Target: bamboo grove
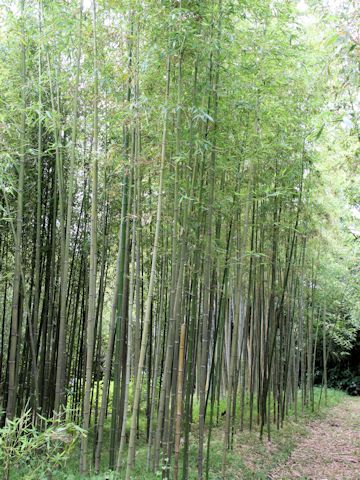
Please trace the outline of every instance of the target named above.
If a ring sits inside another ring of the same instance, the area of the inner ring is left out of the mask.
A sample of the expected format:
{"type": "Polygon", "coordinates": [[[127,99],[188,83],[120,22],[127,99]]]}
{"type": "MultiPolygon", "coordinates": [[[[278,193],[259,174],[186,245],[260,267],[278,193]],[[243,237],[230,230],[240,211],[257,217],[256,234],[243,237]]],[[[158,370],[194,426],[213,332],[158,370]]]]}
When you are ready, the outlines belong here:
{"type": "MultiPolygon", "coordinates": [[[[262,437],[270,437],[272,428],[281,428],[290,410],[299,416],[305,405],[314,405],[314,370],[320,366],[325,391],[329,336],[335,306],[321,293],[326,239],[326,215],[318,201],[319,171],[315,168],[322,131],[322,109],[334,81],[326,67],[332,47],[310,45],[294,2],[209,0],[120,1],[21,0],[5,3],[2,12],[1,43],[0,296],[2,424],[30,407],[35,423],[58,414],[73,419],[89,434],[82,438],[78,469],[84,474],[109,468],[130,480],[139,445],[147,445],[147,469],[162,472],[163,478],[189,478],[190,445],[196,443],[197,478],[209,478],[211,441],[214,426],[224,423],[223,478],[236,433],[259,424],[262,437]],[[250,417],[244,419],[245,403],[250,417]]],[[[350,304],[341,305],[345,316],[350,304]]]]}

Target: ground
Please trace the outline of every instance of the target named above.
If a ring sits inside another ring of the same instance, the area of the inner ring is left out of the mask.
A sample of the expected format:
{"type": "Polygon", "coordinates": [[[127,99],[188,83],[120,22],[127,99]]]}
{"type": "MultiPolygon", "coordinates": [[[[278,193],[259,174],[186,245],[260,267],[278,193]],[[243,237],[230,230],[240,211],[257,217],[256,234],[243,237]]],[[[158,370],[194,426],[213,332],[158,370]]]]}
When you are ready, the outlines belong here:
{"type": "MultiPolygon", "coordinates": [[[[244,430],[241,431],[238,423],[234,435],[233,449],[227,453],[227,464],[226,473],[223,478],[222,470],[224,447],[224,419],[220,414],[219,423],[213,430],[210,452],[209,480],[360,480],[360,397],[351,397],[337,390],[328,389],[328,407],[324,406],[324,393],[321,388],[315,388],[313,405],[305,405],[303,410],[299,394],[298,417],[296,422],[294,412],[290,409],[282,429],[277,430],[276,424],[272,424],[270,442],[266,436],[261,441],[255,412],[252,432],[249,431],[249,407],[247,401],[244,410],[245,415],[244,430]]],[[[66,464],[57,470],[52,470],[52,480],[120,480],[124,478],[125,465],[119,475],[107,471],[108,459],[104,449],[102,474],[95,476],[92,471],[88,477],[78,474],[79,451],[76,447],[66,464]]],[[[147,448],[145,439],[141,437],[138,442],[136,466],[131,476],[132,480],[159,480],[162,476],[161,468],[156,472],[148,472],[146,466],[147,448]]],[[[43,480],[46,476],[40,476],[35,470],[35,466],[42,462],[41,458],[31,458],[32,465],[21,468],[17,465],[11,469],[10,480],[43,480]]],[[[189,480],[197,480],[197,463],[198,443],[196,422],[194,422],[190,439],[190,465],[189,480]]],[[[108,426],[107,424],[105,445],[108,443],[108,426]]],[[[221,405],[220,413],[225,407],[226,403],[221,405]]],[[[170,467],[170,479],[172,476],[172,467],[170,467]]],[[[0,478],[2,468],[0,463],[0,478]]]]}
{"type": "Polygon", "coordinates": [[[347,398],[342,402],[329,410],[323,419],[311,422],[308,426],[308,435],[301,439],[287,461],[271,472],[268,478],[273,480],[282,479],[325,480],[360,480],[360,398],[347,398]]]}

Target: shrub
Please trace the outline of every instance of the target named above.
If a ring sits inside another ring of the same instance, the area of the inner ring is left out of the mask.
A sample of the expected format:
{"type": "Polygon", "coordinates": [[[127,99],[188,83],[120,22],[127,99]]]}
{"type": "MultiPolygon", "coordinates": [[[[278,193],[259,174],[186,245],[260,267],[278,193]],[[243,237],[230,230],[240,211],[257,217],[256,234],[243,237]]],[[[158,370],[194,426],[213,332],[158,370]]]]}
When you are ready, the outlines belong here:
{"type": "Polygon", "coordinates": [[[42,427],[35,427],[32,421],[32,413],[30,409],[22,413],[19,417],[12,420],[6,420],[6,424],[0,431],[0,464],[2,468],[3,480],[7,480],[11,478],[9,474],[15,470],[19,471],[26,470],[27,479],[37,479],[44,478],[51,479],[54,471],[64,465],[80,436],[85,434],[83,430],[74,423],[64,423],[61,419],[57,418],[49,420],[39,415],[37,416],[38,424],[42,427]]]}

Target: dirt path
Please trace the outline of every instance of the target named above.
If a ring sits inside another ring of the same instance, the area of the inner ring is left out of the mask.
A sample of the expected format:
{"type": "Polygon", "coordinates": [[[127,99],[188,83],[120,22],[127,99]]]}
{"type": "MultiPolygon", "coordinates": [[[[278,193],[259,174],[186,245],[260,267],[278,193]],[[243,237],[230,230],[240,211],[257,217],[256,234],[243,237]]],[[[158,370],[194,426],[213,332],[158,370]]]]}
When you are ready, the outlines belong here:
{"type": "Polygon", "coordinates": [[[324,419],[313,422],[309,427],[310,433],[298,445],[285,464],[272,471],[268,478],[273,480],[277,479],[288,480],[292,479],[313,480],[360,480],[360,398],[345,399],[345,401],[330,410],[324,419]]]}

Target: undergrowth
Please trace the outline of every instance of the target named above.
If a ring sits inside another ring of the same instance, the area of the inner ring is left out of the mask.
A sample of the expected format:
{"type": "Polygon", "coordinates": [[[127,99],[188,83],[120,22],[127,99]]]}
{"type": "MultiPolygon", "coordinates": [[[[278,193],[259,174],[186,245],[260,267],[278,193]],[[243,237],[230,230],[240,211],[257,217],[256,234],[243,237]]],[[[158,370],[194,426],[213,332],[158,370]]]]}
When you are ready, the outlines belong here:
{"type": "MultiPolygon", "coordinates": [[[[224,445],[223,417],[219,415],[219,423],[214,426],[212,435],[209,462],[209,480],[268,479],[267,475],[270,470],[287,459],[301,437],[307,433],[307,426],[310,421],[324,416],[328,408],[336,405],[347,396],[344,392],[328,389],[327,400],[327,408],[324,404],[324,395],[320,388],[314,388],[314,412],[309,404],[302,412],[301,395],[298,399],[298,422],[295,421],[294,410],[290,410],[282,428],[277,429],[275,424],[271,424],[271,439],[268,441],[266,431],[261,441],[255,414],[252,431],[249,431],[249,401],[245,402],[244,419],[244,428],[241,432],[237,421],[232,450],[227,453],[227,463],[226,476],[222,477],[222,468],[224,445]]],[[[118,480],[124,478],[124,469],[118,474],[107,471],[108,458],[106,447],[109,434],[109,425],[106,425],[102,461],[102,473],[96,476],[91,471],[86,477],[77,473],[79,469],[79,436],[82,430],[76,430],[72,424],[67,430],[72,439],[70,444],[63,443],[64,454],[59,457],[59,443],[52,451],[48,449],[45,454],[36,452],[35,446],[24,453],[23,457],[19,459],[19,452],[13,455],[11,473],[8,480],[30,480],[34,478],[38,480],[48,479],[55,480],[77,480],[86,478],[100,480],[118,480]],[[35,477],[34,475],[34,465],[37,465],[35,477]],[[42,463],[42,468],[37,466],[42,463]],[[71,448],[66,447],[71,444],[71,448]]],[[[147,446],[144,438],[140,437],[137,444],[136,466],[131,475],[132,480],[157,480],[162,477],[162,471],[151,472],[147,471],[146,464],[147,446]]],[[[194,413],[194,420],[190,437],[189,456],[189,480],[195,480],[197,475],[197,407],[195,404],[194,413]]],[[[3,445],[9,429],[15,428],[16,421],[14,425],[0,431],[0,445],[3,445]]],[[[226,406],[226,398],[220,402],[219,410],[222,414],[226,406]]],[[[4,455],[0,452],[1,467],[4,473],[4,455]]],[[[26,443],[31,444],[31,436],[27,435],[26,443]]],[[[37,441],[40,434],[34,435],[33,442],[37,441]]],[[[181,475],[182,458],[180,458],[180,479],[181,475]]],[[[89,441],[91,446],[93,440],[91,437],[89,441]]],[[[171,464],[169,469],[170,475],[172,470],[171,464]]],[[[51,438],[51,429],[48,433],[51,438]]],[[[142,417],[144,424],[146,419],[142,417]]]]}

